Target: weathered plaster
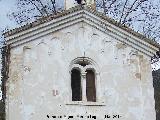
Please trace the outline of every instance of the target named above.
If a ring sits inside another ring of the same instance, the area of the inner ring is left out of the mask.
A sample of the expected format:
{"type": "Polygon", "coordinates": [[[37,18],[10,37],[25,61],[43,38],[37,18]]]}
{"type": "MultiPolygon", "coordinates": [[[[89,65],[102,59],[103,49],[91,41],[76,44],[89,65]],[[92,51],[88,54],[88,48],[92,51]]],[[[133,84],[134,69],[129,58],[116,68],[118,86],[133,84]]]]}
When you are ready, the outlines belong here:
{"type": "Polygon", "coordinates": [[[43,36],[44,37],[38,37],[34,40],[18,46],[11,49],[11,59],[9,77],[7,84],[7,111],[7,120],[48,120],[47,115],[63,115],[71,115],[75,116],[80,115],[96,115],[98,120],[104,120],[104,115],[108,114],[111,115],[118,114],[122,116],[119,120],[155,120],[154,95],[151,72],[150,57],[127,44],[117,40],[115,34],[115,37],[110,36],[90,25],[84,22],[81,22],[62,29],[43,36]],[[80,103],[71,101],[71,85],[70,74],[71,64],[77,57],[86,57],[94,61],[97,66],[96,70],[98,71],[97,76],[99,87],[96,88],[99,97],[96,103],[89,103],[85,101],[79,102],[80,103]]]}

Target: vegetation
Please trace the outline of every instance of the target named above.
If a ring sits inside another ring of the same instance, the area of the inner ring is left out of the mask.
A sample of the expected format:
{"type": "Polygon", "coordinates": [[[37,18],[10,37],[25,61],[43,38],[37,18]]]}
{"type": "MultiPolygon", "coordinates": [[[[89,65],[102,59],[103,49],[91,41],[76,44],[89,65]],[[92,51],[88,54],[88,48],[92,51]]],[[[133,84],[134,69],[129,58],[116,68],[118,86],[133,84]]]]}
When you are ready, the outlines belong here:
{"type": "Polygon", "coordinates": [[[154,71],[152,72],[153,76],[153,81],[154,85],[155,97],[154,95],[155,99],[155,103],[156,115],[156,120],[160,120],[160,69],[156,71],[154,71]]]}
{"type": "Polygon", "coordinates": [[[5,120],[5,108],[4,103],[1,99],[0,101],[0,120],[5,120]]]}

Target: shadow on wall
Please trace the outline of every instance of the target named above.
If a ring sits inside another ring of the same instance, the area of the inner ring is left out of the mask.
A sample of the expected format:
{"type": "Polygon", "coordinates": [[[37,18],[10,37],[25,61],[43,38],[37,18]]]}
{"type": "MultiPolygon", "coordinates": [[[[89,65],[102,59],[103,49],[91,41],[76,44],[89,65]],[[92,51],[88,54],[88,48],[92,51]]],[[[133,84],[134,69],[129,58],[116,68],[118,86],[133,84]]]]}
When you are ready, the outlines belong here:
{"type": "Polygon", "coordinates": [[[160,120],[160,69],[156,71],[154,71],[152,72],[153,78],[153,83],[155,94],[154,95],[155,99],[155,103],[156,115],[156,120],[160,120]]]}
{"type": "Polygon", "coordinates": [[[1,99],[0,101],[0,120],[5,120],[5,106],[3,101],[1,99]]]}

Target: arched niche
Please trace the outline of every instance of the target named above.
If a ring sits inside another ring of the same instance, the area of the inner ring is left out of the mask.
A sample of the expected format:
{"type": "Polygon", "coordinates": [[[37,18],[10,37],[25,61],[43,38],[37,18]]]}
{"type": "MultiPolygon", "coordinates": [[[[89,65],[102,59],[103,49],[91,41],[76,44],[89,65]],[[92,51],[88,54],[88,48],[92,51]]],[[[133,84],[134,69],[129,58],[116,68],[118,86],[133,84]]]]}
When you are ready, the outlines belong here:
{"type": "MultiPolygon", "coordinates": [[[[100,81],[100,75],[99,68],[96,62],[90,58],[86,57],[78,57],[71,61],[70,66],[70,77],[71,75],[70,79],[72,84],[72,80],[73,70],[75,70],[79,71],[81,80],[80,80],[79,84],[80,82],[81,89],[80,87],[79,91],[82,91],[82,102],[99,102],[102,95],[100,81]]],[[[72,89],[73,87],[71,86],[71,90],[70,90],[73,95],[73,89],[72,89]]],[[[77,96],[81,96],[81,95],[77,95],[77,96]]],[[[78,98],[77,101],[79,100],[78,98]]],[[[77,78],[79,78],[78,76],[77,78]]],[[[73,101],[73,98],[72,99],[73,101]]]]}

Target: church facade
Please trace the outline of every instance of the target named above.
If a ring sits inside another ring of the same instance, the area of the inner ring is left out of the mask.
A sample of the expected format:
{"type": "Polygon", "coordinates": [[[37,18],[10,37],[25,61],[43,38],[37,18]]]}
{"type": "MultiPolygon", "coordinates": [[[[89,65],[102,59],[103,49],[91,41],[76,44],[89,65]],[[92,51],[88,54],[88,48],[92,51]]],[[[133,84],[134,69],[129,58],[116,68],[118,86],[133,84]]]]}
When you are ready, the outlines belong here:
{"type": "Polygon", "coordinates": [[[66,0],[66,11],[53,16],[36,21],[30,24],[6,33],[5,32],[5,37],[7,44],[10,48],[8,81],[6,81],[6,97],[5,101],[6,105],[6,120],[65,120],[69,119],[76,120],[84,120],[93,119],[102,120],[106,119],[110,120],[114,119],[121,120],[156,120],[153,83],[152,72],[150,60],[151,58],[159,48],[158,44],[146,38],[144,38],[139,34],[123,26],[119,25],[113,20],[94,10],[94,1],[88,2],[82,6],[80,5],[75,7],[75,0],[66,0]]]}

